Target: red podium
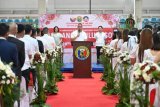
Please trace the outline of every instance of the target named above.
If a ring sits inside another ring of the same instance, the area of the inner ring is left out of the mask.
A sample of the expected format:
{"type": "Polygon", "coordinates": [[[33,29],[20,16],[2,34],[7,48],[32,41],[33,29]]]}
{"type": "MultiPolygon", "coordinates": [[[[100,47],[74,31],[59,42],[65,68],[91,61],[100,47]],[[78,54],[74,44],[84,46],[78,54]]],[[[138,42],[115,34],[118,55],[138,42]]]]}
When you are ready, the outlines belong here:
{"type": "Polygon", "coordinates": [[[73,77],[76,78],[89,78],[93,77],[91,75],[91,47],[93,44],[93,42],[85,41],[72,41],[71,44],[72,42],[73,50],[73,77]]]}

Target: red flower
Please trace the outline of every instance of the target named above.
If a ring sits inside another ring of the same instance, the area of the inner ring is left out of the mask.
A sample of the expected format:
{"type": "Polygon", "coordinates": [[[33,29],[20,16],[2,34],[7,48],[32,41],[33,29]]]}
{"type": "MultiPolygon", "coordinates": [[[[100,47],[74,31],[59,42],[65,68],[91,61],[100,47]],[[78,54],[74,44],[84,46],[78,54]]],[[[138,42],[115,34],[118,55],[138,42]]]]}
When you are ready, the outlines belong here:
{"type": "Polygon", "coordinates": [[[53,20],[55,17],[55,15],[51,14],[52,15],[48,15],[47,18],[49,20],[53,20]]]}
{"type": "Polygon", "coordinates": [[[34,56],[34,59],[32,59],[36,62],[42,61],[41,60],[40,54],[36,53],[34,56]]]}
{"type": "Polygon", "coordinates": [[[108,21],[109,26],[110,25],[113,25],[113,22],[112,21],[108,21]]]}
{"type": "Polygon", "coordinates": [[[149,71],[145,72],[148,74],[150,74],[156,70],[156,67],[154,66],[152,66],[149,71]]]}
{"type": "Polygon", "coordinates": [[[149,63],[147,63],[143,65],[140,70],[144,70],[145,68],[148,64],[149,63]]]}
{"type": "Polygon", "coordinates": [[[102,15],[103,19],[107,21],[108,20],[112,20],[112,15],[102,15]]]}
{"type": "Polygon", "coordinates": [[[50,21],[46,21],[45,23],[46,25],[50,24],[50,21]]]}
{"type": "Polygon", "coordinates": [[[144,79],[141,75],[139,78],[139,80],[144,81],[144,79]]]}
{"type": "Polygon", "coordinates": [[[150,69],[150,70],[155,71],[156,69],[155,65],[154,67],[153,65],[150,69]]]}

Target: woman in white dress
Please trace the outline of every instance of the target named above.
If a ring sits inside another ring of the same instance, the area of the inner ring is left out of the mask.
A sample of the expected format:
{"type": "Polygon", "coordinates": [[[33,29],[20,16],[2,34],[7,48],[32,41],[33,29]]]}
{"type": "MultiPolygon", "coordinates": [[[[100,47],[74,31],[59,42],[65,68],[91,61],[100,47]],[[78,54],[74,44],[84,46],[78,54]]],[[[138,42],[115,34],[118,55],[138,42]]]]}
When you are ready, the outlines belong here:
{"type": "Polygon", "coordinates": [[[124,29],[123,32],[123,37],[122,35],[123,41],[123,43],[120,50],[122,51],[120,52],[128,51],[128,38],[129,30],[128,29],[124,29]]]}
{"type": "Polygon", "coordinates": [[[118,42],[118,38],[117,34],[118,30],[114,30],[111,42],[110,41],[109,46],[115,48],[115,44],[118,42]]]}
{"type": "Polygon", "coordinates": [[[133,49],[136,44],[137,46],[137,40],[138,42],[137,37],[135,31],[130,31],[128,35],[128,47],[127,45],[129,53],[132,49],[133,49]]]}
{"type": "Polygon", "coordinates": [[[58,26],[56,26],[53,28],[53,32],[52,37],[54,37],[56,45],[57,46],[62,46],[62,39],[63,35],[59,32],[59,30],[58,26]]]}
{"type": "MultiPolygon", "coordinates": [[[[152,47],[153,42],[152,37],[152,31],[150,29],[146,29],[147,28],[143,29],[144,30],[138,32],[138,38],[140,38],[139,40],[139,44],[135,45],[135,46],[130,53],[131,64],[135,65],[134,64],[136,63],[134,62],[139,63],[143,62],[144,56],[144,50],[149,49],[153,48],[152,47]]],[[[131,96],[131,102],[133,105],[134,103],[136,107],[137,106],[139,105],[137,101],[131,96]]],[[[132,84],[134,80],[133,77],[133,72],[131,70],[131,86],[132,88],[132,84]]]]}
{"type": "MultiPolygon", "coordinates": [[[[121,32],[117,30],[116,31],[115,29],[114,34],[112,38],[112,41],[110,42],[110,46],[114,48],[115,49],[117,49],[118,43],[121,37],[121,32]]],[[[112,65],[113,69],[114,69],[117,63],[117,57],[113,57],[115,58],[112,58],[112,65]]]]}
{"type": "Polygon", "coordinates": [[[139,31],[140,40],[139,38],[139,44],[135,45],[131,52],[130,53],[131,62],[134,66],[135,61],[136,63],[140,63],[143,62],[144,52],[144,50],[149,49],[153,48],[152,47],[153,42],[152,37],[152,31],[149,29],[145,28],[145,30],[144,28],[141,32],[139,31]]]}
{"type": "MultiPolygon", "coordinates": [[[[145,50],[144,53],[144,59],[146,60],[150,60],[155,62],[158,63],[160,62],[159,58],[160,54],[160,32],[157,32],[153,34],[153,47],[150,49],[145,50]]],[[[155,96],[156,94],[154,102],[151,103],[153,103],[155,107],[160,107],[160,81],[158,85],[158,83],[150,85],[150,92],[152,89],[156,89],[156,93],[155,96]]]]}
{"type": "Polygon", "coordinates": [[[117,46],[117,50],[120,50],[123,44],[122,31],[119,31],[119,34],[117,46]]]}

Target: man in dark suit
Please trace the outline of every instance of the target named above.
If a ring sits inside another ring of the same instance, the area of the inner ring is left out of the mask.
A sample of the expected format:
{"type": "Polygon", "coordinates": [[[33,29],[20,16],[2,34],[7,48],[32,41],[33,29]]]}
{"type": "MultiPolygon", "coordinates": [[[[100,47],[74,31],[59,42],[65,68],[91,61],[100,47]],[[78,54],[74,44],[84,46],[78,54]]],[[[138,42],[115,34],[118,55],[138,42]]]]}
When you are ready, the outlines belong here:
{"type": "Polygon", "coordinates": [[[24,63],[25,59],[25,53],[24,42],[21,41],[17,39],[15,35],[16,35],[17,31],[17,24],[15,23],[10,23],[9,26],[9,34],[7,40],[10,42],[14,43],[16,45],[18,52],[18,56],[19,64],[17,72],[16,76],[17,75],[19,79],[20,81],[21,79],[21,69],[24,63]]]}
{"type": "MultiPolygon", "coordinates": [[[[17,34],[17,30],[18,28],[16,23],[10,23],[9,26],[9,34],[7,38],[8,41],[16,45],[18,52],[18,58],[19,62],[16,74],[17,77],[18,75],[18,78],[21,82],[21,78],[22,74],[21,69],[24,64],[25,58],[25,51],[24,42],[21,41],[17,39],[15,35],[17,34]]],[[[18,102],[18,107],[20,107],[20,100],[18,99],[17,98],[18,102]]],[[[20,83],[17,85],[20,90],[20,84],[20,83]]],[[[20,97],[20,91],[18,93],[20,97]]]]}
{"type": "MultiPolygon", "coordinates": [[[[18,70],[16,70],[18,66],[18,52],[15,44],[11,43],[6,40],[7,35],[8,37],[9,26],[4,23],[1,23],[0,26],[0,57],[1,61],[7,64],[12,63],[13,63],[12,68],[11,68],[14,73],[16,74],[16,71],[18,70]]],[[[0,104],[2,103],[1,101],[2,95],[0,95],[0,104]]]]}
{"type": "Polygon", "coordinates": [[[13,64],[12,69],[15,74],[17,73],[18,61],[18,52],[15,44],[8,42],[6,39],[8,35],[9,28],[5,23],[1,23],[0,26],[0,57],[3,62],[8,64],[12,62],[13,64]]]}

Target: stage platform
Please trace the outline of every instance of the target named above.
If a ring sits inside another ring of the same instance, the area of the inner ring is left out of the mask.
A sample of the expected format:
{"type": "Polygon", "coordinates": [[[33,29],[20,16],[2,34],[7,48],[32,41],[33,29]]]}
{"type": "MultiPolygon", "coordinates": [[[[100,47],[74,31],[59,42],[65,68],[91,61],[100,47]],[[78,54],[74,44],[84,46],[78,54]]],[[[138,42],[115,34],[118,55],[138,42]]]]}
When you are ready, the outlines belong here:
{"type": "MultiPolygon", "coordinates": [[[[61,69],[62,72],[73,72],[73,63],[68,63],[64,64],[64,65],[61,69]]],[[[94,63],[92,65],[92,72],[103,72],[104,68],[102,64],[98,64],[94,63]]]]}

